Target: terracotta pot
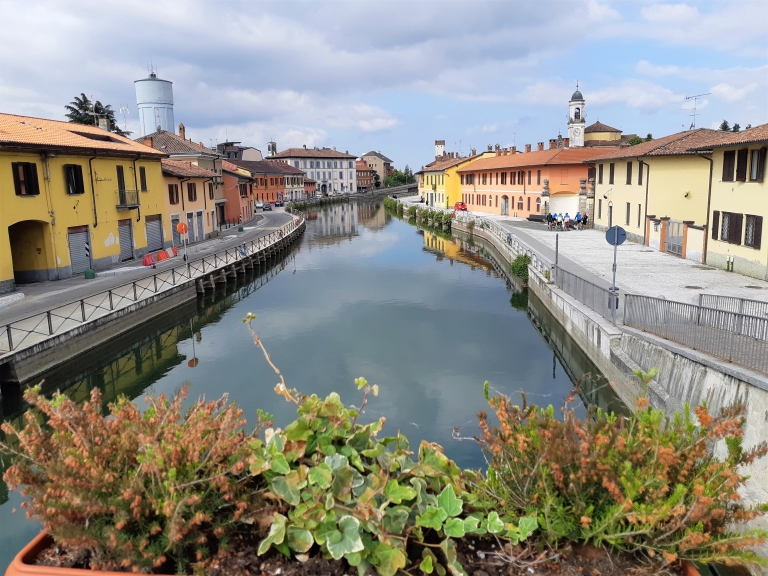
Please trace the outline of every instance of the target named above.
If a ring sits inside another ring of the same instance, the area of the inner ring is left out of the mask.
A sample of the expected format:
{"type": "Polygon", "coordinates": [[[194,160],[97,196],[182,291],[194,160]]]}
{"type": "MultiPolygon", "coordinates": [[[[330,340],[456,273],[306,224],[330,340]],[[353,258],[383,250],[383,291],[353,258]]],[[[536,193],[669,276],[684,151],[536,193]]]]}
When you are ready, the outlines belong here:
{"type": "Polygon", "coordinates": [[[682,566],[682,572],[683,576],[702,576],[698,570],[694,565],[694,564],[688,561],[683,561],[682,566]]]}
{"type": "Polygon", "coordinates": [[[117,574],[114,572],[109,572],[79,569],[38,566],[32,563],[37,556],[44,550],[53,544],[53,539],[44,532],[41,532],[38,536],[33,539],[26,547],[19,552],[5,572],[5,576],[105,576],[117,574]]]}

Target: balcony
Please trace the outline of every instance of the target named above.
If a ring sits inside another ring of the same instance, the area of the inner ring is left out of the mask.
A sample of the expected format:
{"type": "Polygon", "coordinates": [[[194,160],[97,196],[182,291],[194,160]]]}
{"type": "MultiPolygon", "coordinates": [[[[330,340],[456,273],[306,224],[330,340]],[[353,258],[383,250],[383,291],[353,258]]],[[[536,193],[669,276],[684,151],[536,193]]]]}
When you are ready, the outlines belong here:
{"type": "Polygon", "coordinates": [[[116,190],[117,198],[117,202],[116,207],[118,211],[125,210],[129,210],[137,208],[140,206],[139,194],[139,190],[116,190]]]}

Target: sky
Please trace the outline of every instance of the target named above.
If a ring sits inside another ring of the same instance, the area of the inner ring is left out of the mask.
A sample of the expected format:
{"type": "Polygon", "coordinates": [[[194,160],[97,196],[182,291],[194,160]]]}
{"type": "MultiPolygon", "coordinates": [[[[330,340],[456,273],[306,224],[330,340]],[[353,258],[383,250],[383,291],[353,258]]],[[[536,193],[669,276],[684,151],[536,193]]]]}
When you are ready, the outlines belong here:
{"type": "Polygon", "coordinates": [[[725,119],[742,127],[768,122],[768,1],[750,0],[666,3],[655,0],[411,1],[176,1],[0,0],[0,112],[64,120],[64,105],[82,92],[127,114],[117,113],[120,126],[139,130],[134,81],[146,76],[151,62],[161,78],[173,81],[175,121],[185,123],[187,137],[209,146],[228,139],[266,151],[266,141],[275,140],[279,150],[305,145],[333,147],[357,155],[376,149],[392,159],[398,169],[407,164],[414,170],[434,159],[434,140],[446,140],[446,150],[464,154],[491,144],[521,147],[567,134],[568,101],[577,84],[584,95],[587,125],[597,120],[628,133],[662,136],[691,127],[693,101],[684,97],[708,93],[697,102],[696,127],[716,128],[725,119]]]}

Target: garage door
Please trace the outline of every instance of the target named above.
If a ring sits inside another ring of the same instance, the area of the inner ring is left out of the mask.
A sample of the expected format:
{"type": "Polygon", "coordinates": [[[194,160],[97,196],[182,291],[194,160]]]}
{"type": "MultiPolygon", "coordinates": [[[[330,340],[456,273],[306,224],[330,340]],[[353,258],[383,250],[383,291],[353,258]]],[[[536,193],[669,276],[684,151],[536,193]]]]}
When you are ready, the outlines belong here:
{"type": "Polygon", "coordinates": [[[163,246],[162,220],[160,215],[146,216],[146,232],[148,244],[147,247],[149,251],[154,251],[161,250],[163,246]]]}
{"type": "Polygon", "coordinates": [[[120,260],[123,261],[132,259],[134,257],[133,252],[133,242],[131,220],[122,220],[118,221],[118,225],[120,246],[120,260]]]}
{"type": "Polygon", "coordinates": [[[194,212],[187,212],[187,223],[188,227],[187,238],[187,244],[194,242],[195,238],[194,217],[194,212]]]}
{"type": "Polygon", "coordinates": [[[172,235],[173,241],[173,245],[177,247],[181,245],[181,238],[180,234],[178,230],[178,225],[180,221],[178,215],[173,215],[171,218],[172,235]]]}
{"type": "Polygon", "coordinates": [[[72,272],[74,274],[82,273],[91,267],[89,235],[87,226],[80,227],[73,227],[68,229],[68,239],[72,272]]]}
{"type": "Polygon", "coordinates": [[[197,241],[202,241],[204,238],[203,211],[197,211],[197,241]]]}

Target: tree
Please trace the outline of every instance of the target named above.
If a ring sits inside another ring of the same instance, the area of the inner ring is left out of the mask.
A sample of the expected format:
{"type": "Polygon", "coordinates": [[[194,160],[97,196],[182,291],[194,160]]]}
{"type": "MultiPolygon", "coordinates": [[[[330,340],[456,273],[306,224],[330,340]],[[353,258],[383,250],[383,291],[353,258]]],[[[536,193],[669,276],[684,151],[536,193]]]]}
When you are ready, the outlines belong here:
{"type": "Polygon", "coordinates": [[[385,187],[390,187],[399,186],[406,183],[406,177],[405,173],[393,168],[392,174],[385,179],[385,187]]]}
{"type": "Polygon", "coordinates": [[[644,140],[638,136],[634,136],[634,137],[630,139],[627,143],[629,144],[627,145],[633,146],[641,143],[645,141],[644,140]]]}
{"type": "Polygon", "coordinates": [[[740,126],[738,123],[734,123],[733,127],[732,128],[732,132],[739,132],[740,130],[740,126]]]}
{"type": "Polygon", "coordinates": [[[68,111],[65,117],[72,123],[91,125],[98,125],[98,118],[107,118],[109,123],[110,130],[115,133],[121,136],[129,136],[132,132],[121,130],[116,122],[114,111],[110,105],[105,106],[99,101],[91,102],[85,94],[82,92],[80,96],[75,96],[74,100],[64,107],[68,111]]]}
{"type": "Polygon", "coordinates": [[[379,188],[381,186],[380,177],[376,172],[374,175],[374,182],[375,188],[379,188]]]}
{"type": "Polygon", "coordinates": [[[646,142],[649,142],[653,140],[653,137],[651,133],[648,133],[645,139],[646,142]]]}
{"type": "Polygon", "coordinates": [[[724,119],[719,128],[722,131],[729,131],[731,130],[730,125],[728,121],[724,119]]]}
{"type": "Polygon", "coordinates": [[[749,124],[744,128],[747,130],[752,128],[751,124],[749,124]]]}

